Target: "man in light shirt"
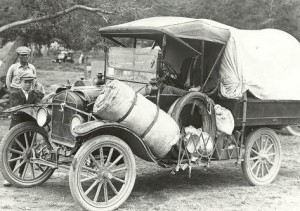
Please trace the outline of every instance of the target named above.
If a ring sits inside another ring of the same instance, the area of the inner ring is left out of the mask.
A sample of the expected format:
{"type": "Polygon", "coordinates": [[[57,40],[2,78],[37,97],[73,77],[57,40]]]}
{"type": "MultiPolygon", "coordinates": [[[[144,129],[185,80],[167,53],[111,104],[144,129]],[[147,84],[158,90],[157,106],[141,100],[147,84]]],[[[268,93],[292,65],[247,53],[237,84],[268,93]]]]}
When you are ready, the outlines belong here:
{"type": "Polygon", "coordinates": [[[21,85],[20,74],[24,72],[28,72],[32,74],[36,77],[36,70],[34,66],[28,62],[29,56],[29,55],[31,51],[28,47],[22,46],[16,49],[17,54],[18,52],[19,58],[19,62],[16,63],[10,66],[10,67],[8,70],[6,77],[6,85],[10,92],[18,91],[21,87],[21,85]]]}

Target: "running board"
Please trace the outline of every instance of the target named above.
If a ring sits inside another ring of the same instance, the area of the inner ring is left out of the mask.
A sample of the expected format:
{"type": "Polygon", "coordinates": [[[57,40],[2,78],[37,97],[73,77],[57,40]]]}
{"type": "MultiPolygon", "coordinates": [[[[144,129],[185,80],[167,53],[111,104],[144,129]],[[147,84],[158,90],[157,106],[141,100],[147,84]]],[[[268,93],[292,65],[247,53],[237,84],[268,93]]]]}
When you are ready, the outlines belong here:
{"type": "Polygon", "coordinates": [[[67,170],[71,169],[70,168],[70,166],[63,164],[59,164],[49,161],[43,159],[35,158],[31,158],[31,162],[33,163],[42,165],[47,166],[53,169],[56,169],[61,168],[67,170]]]}

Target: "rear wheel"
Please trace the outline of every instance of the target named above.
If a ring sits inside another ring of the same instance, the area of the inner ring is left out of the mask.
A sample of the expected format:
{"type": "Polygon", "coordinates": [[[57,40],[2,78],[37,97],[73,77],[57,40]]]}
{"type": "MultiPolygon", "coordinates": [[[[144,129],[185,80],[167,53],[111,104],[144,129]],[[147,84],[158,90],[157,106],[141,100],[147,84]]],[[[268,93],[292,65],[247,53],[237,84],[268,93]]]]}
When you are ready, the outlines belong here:
{"type": "Polygon", "coordinates": [[[52,149],[50,144],[48,140],[47,132],[43,128],[39,127],[33,122],[24,122],[12,127],[3,139],[0,145],[0,169],[5,179],[13,185],[17,187],[30,187],[38,185],[44,182],[52,176],[54,170],[49,167],[34,163],[32,160],[34,153],[37,158],[49,159],[49,155],[48,153],[50,149],[52,149]]]}
{"type": "Polygon", "coordinates": [[[281,151],[281,146],[279,138],[276,133],[272,130],[268,128],[262,128],[255,130],[248,135],[245,142],[245,153],[244,160],[242,163],[242,168],[244,176],[251,185],[265,185],[270,183],[274,180],[277,175],[280,168],[282,152],[281,151]]]}
{"type": "Polygon", "coordinates": [[[133,188],[136,177],[136,169],[134,156],[129,146],[122,140],[116,137],[107,135],[103,135],[101,136],[95,137],[84,143],[75,156],[69,173],[69,181],[71,192],[76,202],[83,208],[87,210],[113,210],[119,207],[129,196],[133,188]]]}

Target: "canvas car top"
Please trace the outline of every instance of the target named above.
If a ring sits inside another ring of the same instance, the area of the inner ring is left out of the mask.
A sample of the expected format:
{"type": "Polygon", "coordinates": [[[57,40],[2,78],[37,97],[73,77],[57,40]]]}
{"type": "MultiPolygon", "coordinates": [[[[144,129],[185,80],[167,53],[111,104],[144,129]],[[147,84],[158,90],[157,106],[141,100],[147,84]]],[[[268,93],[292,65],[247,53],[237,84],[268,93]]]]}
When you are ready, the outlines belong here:
{"type": "Polygon", "coordinates": [[[179,17],[152,17],[121,24],[112,26],[104,27],[99,30],[102,35],[119,36],[133,35],[142,37],[144,35],[148,33],[157,34],[168,34],[173,37],[194,39],[203,40],[225,44],[229,38],[230,34],[229,30],[221,28],[216,24],[214,24],[214,21],[203,19],[198,19],[179,17]]]}
{"type": "Polygon", "coordinates": [[[221,93],[225,98],[234,99],[240,99],[245,91],[249,90],[256,98],[267,100],[300,100],[300,84],[298,80],[300,77],[300,59],[300,44],[296,39],[287,33],[276,29],[248,30],[237,29],[215,21],[204,19],[195,19],[179,17],[152,17],[118,25],[105,27],[100,29],[100,33],[104,36],[126,36],[133,37],[154,36],[157,34],[166,34],[181,41],[185,38],[208,41],[227,45],[221,59],[220,74],[220,89],[221,93]]]}

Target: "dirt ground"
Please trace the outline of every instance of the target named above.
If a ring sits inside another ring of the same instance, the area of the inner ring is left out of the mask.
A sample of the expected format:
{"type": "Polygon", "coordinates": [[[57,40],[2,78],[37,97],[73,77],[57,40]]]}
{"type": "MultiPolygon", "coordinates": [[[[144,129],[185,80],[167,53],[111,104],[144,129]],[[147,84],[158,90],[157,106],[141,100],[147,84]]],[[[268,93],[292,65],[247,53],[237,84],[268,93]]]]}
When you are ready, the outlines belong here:
{"type": "MultiPolygon", "coordinates": [[[[280,135],[283,153],[283,159],[280,171],[276,179],[272,184],[265,186],[249,186],[243,176],[242,171],[240,166],[233,163],[212,163],[211,167],[207,170],[196,168],[193,169],[191,178],[188,177],[188,171],[182,172],[175,175],[171,174],[171,169],[164,169],[154,164],[137,159],[137,179],[133,190],[127,201],[118,209],[123,211],[134,210],[228,210],[300,210],[300,137],[286,136],[280,135]]],[[[34,188],[24,189],[2,186],[3,178],[0,173],[0,210],[10,211],[11,210],[52,210],[69,210],[76,211],[81,209],[75,202],[70,193],[68,179],[68,171],[57,170],[49,180],[42,185],[34,188]]],[[[64,84],[68,78],[73,82],[81,77],[83,73],[84,66],[65,64],[53,64],[50,59],[44,58],[35,62],[38,72],[38,79],[44,84],[47,91],[51,91],[51,85],[56,84],[64,84]]],[[[0,141],[8,130],[9,119],[0,119],[0,141]]],[[[91,59],[93,66],[93,75],[100,71],[103,66],[103,62],[91,59]]]]}
{"type": "MultiPolygon", "coordinates": [[[[208,170],[197,168],[193,169],[191,179],[186,171],[175,175],[170,174],[171,169],[164,169],[152,163],[145,162],[137,159],[137,179],[133,190],[130,196],[127,200],[119,209],[124,211],[131,210],[300,210],[300,138],[298,137],[280,135],[283,153],[283,159],[280,171],[276,179],[272,184],[265,186],[249,186],[243,177],[241,167],[231,163],[213,163],[208,170]]],[[[76,211],[81,209],[74,201],[69,190],[68,177],[68,172],[57,170],[51,178],[41,186],[25,189],[2,186],[3,178],[0,174],[0,210],[69,210],[76,211]]],[[[0,126],[0,138],[2,138],[8,129],[9,119],[1,119],[0,126]]]]}

